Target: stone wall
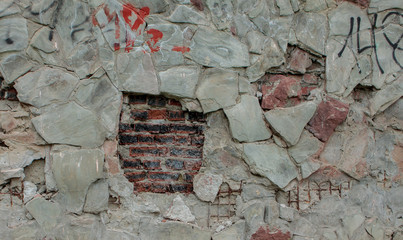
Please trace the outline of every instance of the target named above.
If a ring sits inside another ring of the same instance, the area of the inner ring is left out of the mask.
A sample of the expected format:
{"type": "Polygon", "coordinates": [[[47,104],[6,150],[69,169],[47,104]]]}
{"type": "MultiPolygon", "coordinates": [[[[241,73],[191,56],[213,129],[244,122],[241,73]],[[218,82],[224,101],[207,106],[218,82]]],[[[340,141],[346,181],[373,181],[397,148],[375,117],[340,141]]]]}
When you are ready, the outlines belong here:
{"type": "Polygon", "coordinates": [[[329,239],[395,239],[403,239],[403,99],[403,2],[399,0],[223,0],[1,0],[0,6],[0,234],[2,239],[204,239],[210,240],[239,239],[329,239]]]}

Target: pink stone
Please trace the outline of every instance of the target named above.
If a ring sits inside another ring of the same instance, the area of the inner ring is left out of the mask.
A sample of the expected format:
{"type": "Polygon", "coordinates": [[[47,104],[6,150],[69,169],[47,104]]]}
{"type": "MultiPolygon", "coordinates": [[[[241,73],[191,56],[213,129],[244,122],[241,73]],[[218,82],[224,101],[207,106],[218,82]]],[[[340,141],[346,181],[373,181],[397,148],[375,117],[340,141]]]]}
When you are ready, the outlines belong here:
{"type": "Polygon", "coordinates": [[[294,71],[302,73],[305,73],[307,68],[309,68],[312,64],[312,62],[310,58],[309,59],[309,54],[306,52],[297,48],[291,53],[291,55],[289,64],[289,68],[294,71]]]}
{"type": "Polygon", "coordinates": [[[320,103],[315,114],[308,124],[307,128],[314,136],[323,141],[326,142],[333,133],[336,127],[340,124],[346,119],[349,109],[349,105],[341,102],[335,99],[329,98],[328,100],[320,103]]]}
{"type": "Polygon", "coordinates": [[[283,107],[287,105],[287,100],[293,97],[297,97],[301,89],[300,85],[299,80],[295,78],[282,75],[273,75],[269,80],[267,84],[262,85],[262,92],[263,96],[262,103],[262,109],[272,109],[278,107],[283,107]]]}

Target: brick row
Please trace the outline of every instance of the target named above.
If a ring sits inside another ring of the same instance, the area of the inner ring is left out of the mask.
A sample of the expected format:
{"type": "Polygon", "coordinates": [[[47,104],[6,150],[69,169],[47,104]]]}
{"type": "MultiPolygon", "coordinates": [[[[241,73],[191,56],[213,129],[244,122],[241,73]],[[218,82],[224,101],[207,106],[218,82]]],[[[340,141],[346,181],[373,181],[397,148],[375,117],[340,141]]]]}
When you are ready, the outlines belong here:
{"type": "Polygon", "coordinates": [[[135,109],[131,111],[131,118],[138,121],[155,120],[159,120],[163,119],[171,121],[186,121],[184,120],[193,121],[203,122],[205,121],[205,117],[203,113],[193,112],[188,112],[186,115],[184,111],[177,110],[157,109],[141,110],[143,109],[135,109]]]}
{"type": "Polygon", "coordinates": [[[189,159],[185,160],[181,159],[164,159],[144,160],[136,158],[137,159],[122,159],[122,169],[134,169],[138,170],[142,169],[147,170],[161,170],[163,165],[165,165],[166,169],[175,171],[188,170],[194,170],[198,171],[201,167],[202,163],[202,159],[189,159]]]}
{"type": "Polygon", "coordinates": [[[134,183],[134,192],[143,192],[164,193],[191,193],[193,190],[193,185],[190,183],[168,183],[170,184],[164,183],[159,183],[151,182],[153,183],[147,182],[138,182],[134,183]]]}
{"type": "Polygon", "coordinates": [[[194,148],[196,147],[190,148],[171,147],[161,146],[152,146],[148,147],[140,146],[136,146],[134,147],[130,147],[130,156],[135,157],[149,156],[150,157],[170,157],[168,156],[175,157],[188,158],[197,159],[201,159],[203,156],[203,150],[200,148],[194,148]]]}
{"type": "Polygon", "coordinates": [[[153,135],[147,134],[135,135],[119,134],[119,144],[123,145],[140,144],[168,145],[197,146],[202,146],[204,143],[204,136],[189,136],[167,135],[153,135]]]}
{"type": "Polygon", "coordinates": [[[180,123],[176,124],[172,123],[161,124],[151,123],[139,123],[133,124],[121,123],[119,126],[119,131],[122,132],[142,132],[166,134],[167,133],[193,134],[202,134],[204,129],[204,125],[194,124],[184,124],[180,123]]]}
{"type": "Polygon", "coordinates": [[[147,104],[151,106],[158,107],[165,107],[166,105],[177,106],[181,107],[181,106],[180,102],[174,99],[168,99],[162,96],[154,96],[148,95],[150,96],[144,95],[129,95],[128,98],[128,103],[131,104],[147,104]]]}
{"type": "Polygon", "coordinates": [[[125,175],[127,179],[131,182],[135,182],[142,181],[146,179],[147,179],[154,182],[155,181],[166,181],[170,182],[174,181],[178,181],[180,176],[181,176],[181,173],[175,172],[158,172],[143,171],[139,172],[126,172],[125,175]]]}

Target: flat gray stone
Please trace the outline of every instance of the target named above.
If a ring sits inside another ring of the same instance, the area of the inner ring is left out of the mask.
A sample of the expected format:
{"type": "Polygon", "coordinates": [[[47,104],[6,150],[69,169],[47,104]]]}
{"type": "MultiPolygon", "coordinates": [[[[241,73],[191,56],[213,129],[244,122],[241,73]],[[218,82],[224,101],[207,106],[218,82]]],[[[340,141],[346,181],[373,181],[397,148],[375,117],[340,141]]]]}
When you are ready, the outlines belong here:
{"type": "Polygon", "coordinates": [[[182,199],[179,195],[174,198],[172,203],[171,205],[164,214],[164,217],[173,220],[175,220],[187,223],[189,222],[193,222],[195,221],[195,217],[191,212],[189,208],[182,199]]]}
{"type": "Polygon", "coordinates": [[[131,3],[138,8],[149,7],[150,11],[150,13],[161,13],[167,10],[168,5],[169,5],[167,0],[131,0],[131,3]]]}
{"type": "Polygon", "coordinates": [[[61,219],[62,217],[62,210],[59,204],[48,201],[41,197],[37,197],[32,200],[26,204],[26,207],[28,211],[35,219],[37,221],[44,231],[48,233],[52,231],[57,225],[61,219]]]}
{"type": "Polygon", "coordinates": [[[23,192],[24,196],[24,202],[27,202],[33,198],[37,193],[37,186],[33,183],[29,181],[24,181],[23,184],[24,184],[24,188],[23,192]]]}
{"type": "Polygon", "coordinates": [[[0,71],[6,83],[9,84],[13,83],[16,79],[26,73],[30,70],[32,69],[33,65],[24,55],[20,54],[12,54],[3,59],[0,63],[0,71]]]}
{"type": "Polygon", "coordinates": [[[168,19],[170,22],[179,23],[187,23],[201,25],[207,25],[208,23],[206,17],[201,12],[194,10],[194,9],[187,6],[180,5],[179,4],[174,11],[168,19]]]}
{"type": "Polygon", "coordinates": [[[345,48],[341,57],[338,56],[338,54],[343,47],[343,44],[338,41],[332,39],[328,41],[326,48],[326,52],[327,56],[326,61],[326,79],[327,77],[326,91],[338,95],[342,95],[349,83],[350,75],[352,70],[356,64],[355,56],[349,47],[345,48]]]}
{"type": "Polygon", "coordinates": [[[222,183],[222,177],[223,176],[210,173],[200,173],[194,177],[193,185],[194,191],[199,199],[203,201],[210,202],[214,202],[215,199],[220,187],[222,183]]]}
{"type": "Polygon", "coordinates": [[[99,213],[108,209],[109,194],[108,187],[109,186],[107,181],[105,180],[100,180],[91,184],[88,190],[85,200],[85,204],[83,210],[84,212],[95,213],[95,214],[99,213]]]}
{"type": "Polygon", "coordinates": [[[30,104],[38,108],[40,108],[53,103],[62,103],[68,100],[71,94],[79,81],[77,77],[65,71],[59,69],[55,69],[47,67],[43,67],[38,70],[34,72],[25,75],[17,80],[16,81],[15,87],[18,93],[18,99],[22,102],[30,104]]]}
{"type": "Polygon", "coordinates": [[[230,0],[206,0],[206,4],[210,11],[212,16],[212,20],[218,30],[222,30],[228,28],[231,22],[233,15],[233,8],[232,1],[230,0]]]}
{"type": "Polygon", "coordinates": [[[224,109],[224,111],[229,121],[230,127],[231,132],[233,137],[240,142],[253,142],[267,139],[271,137],[271,131],[267,128],[263,119],[263,111],[262,111],[257,98],[252,96],[246,95],[242,95],[241,98],[240,103],[232,107],[224,109]]]}
{"type": "Polygon", "coordinates": [[[256,201],[251,201],[247,202],[243,208],[242,213],[245,220],[248,228],[251,229],[256,228],[260,225],[264,224],[265,210],[265,204],[261,201],[254,200],[256,201]]]}
{"type": "Polygon", "coordinates": [[[161,85],[160,89],[161,93],[176,97],[185,98],[195,98],[196,86],[198,82],[200,70],[197,66],[180,66],[178,67],[174,67],[169,69],[165,71],[159,72],[160,82],[161,80],[161,85]]]}
{"type": "Polygon", "coordinates": [[[158,239],[171,240],[185,239],[200,240],[211,240],[211,232],[201,229],[195,225],[177,222],[170,221],[163,223],[151,223],[145,222],[141,224],[140,229],[141,227],[140,234],[140,239],[145,240],[154,240],[158,239]]]}
{"type": "Polygon", "coordinates": [[[300,170],[301,168],[301,175],[303,179],[305,179],[307,178],[315,172],[321,167],[320,163],[314,161],[308,160],[309,161],[304,161],[301,165],[300,170]]]}
{"type": "Polygon", "coordinates": [[[280,204],[279,207],[279,216],[280,218],[290,222],[294,220],[294,219],[298,214],[296,209],[289,207],[285,206],[284,204],[280,204]]]}
{"type": "Polygon", "coordinates": [[[347,234],[349,238],[351,238],[356,230],[364,223],[365,219],[365,217],[360,214],[356,214],[354,215],[346,216],[342,219],[342,223],[347,234]]]}
{"type": "MultiPolygon", "coordinates": [[[[61,201],[67,210],[74,213],[81,213],[83,209],[88,189],[92,183],[103,176],[104,154],[101,150],[95,149],[68,149],[64,148],[59,150],[54,150],[51,152],[52,162],[52,170],[59,190],[59,194],[61,194],[61,201]]],[[[105,185],[100,187],[104,189],[105,185]]],[[[105,201],[103,200],[99,199],[99,201],[105,201]]]]}
{"type": "Polygon", "coordinates": [[[238,14],[233,17],[233,26],[235,27],[236,35],[242,38],[243,37],[251,30],[256,30],[256,27],[249,19],[245,14],[238,14]]]}
{"type": "Polygon", "coordinates": [[[272,16],[265,18],[261,16],[253,19],[252,20],[259,30],[267,36],[271,37],[271,38],[275,39],[278,44],[283,52],[286,52],[289,40],[289,37],[292,24],[293,17],[291,16],[274,17],[272,16]]]}
{"type": "Polygon", "coordinates": [[[159,90],[158,82],[156,73],[150,54],[144,51],[144,49],[137,48],[128,53],[119,53],[116,60],[117,82],[118,89],[121,91],[137,93],[150,94],[156,95],[160,93],[159,90]]]}
{"type": "Polygon", "coordinates": [[[44,0],[40,1],[33,1],[23,7],[26,7],[23,13],[24,18],[30,19],[31,20],[40,24],[47,25],[51,24],[54,18],[54,12],[58,6],[58,5],[55,0],[44,0]]]}
{"type": "MultiPolygon", "coordinates": [[[[90,75],[94,74],[96,70],[101,67],[105,67],[105,65],[102,65],[99,60],[100,56],[99,55],[99,47],[96,41],[89,42],[82,42],[76,45],[73,50],[68,52],[69,53],[66,57],[66,63],[73,68],[75,72],[81,79],[86,78],[90,75]]],[[[113,64],[113,61],[112,61],[107,64],[113,64]]],[[[109,59],[101,59],[106,61],[109,59]]],[[[114,56],[109,56],[112,57],[114,56]]]]}
{"type": "Polygon", "coordinates": [[[257,80],[265,74],[269,69],[273,67],[277,67],[284,63],[285,59],[285,55],[276,40],[271,38],[267,38],[263,46],[263,51],[262,55],[252,55],[250,60],[251,66],[247,68],[246,73],[250,81],[252,82],[257,80]]]}
{"type": "Polygon", "coordinates": [[[201,27],[196,32],[192,39],[189,53],[185,53],[185,56],[202,65],[212,67],[221,67],[225,68],[236,67],[245,67],[250,66],[248,50],[247,46],[234,37],[229,34],[211,29],[212,28],[201,27]]]}
{"type": "Polygon", "coordinates": [[[328,33],[327,26],[327,18],[325,14],[319,13],[300,13],[296,15],[296,38],[303,44],[312,50],[325,56],[325,45],[328,33]]]}
{"type": "Polygon", "coordinates": [[[327,4],[326,0],[307,0],[305,4],[304,10],[307,12],[318,12],[326,9],[327,8],[327,4]]]}
{"type": "Polygon", "coordinates": [[[107,137],[112,138],[116,137],[117,130],[119,122],[119,116],[121,108],[122,95],[110,81],[107,75],[104,74],[100,77],[94,77],[90,79],[82,80],[79,86],[76,91],[75,96],[76,101],[82,106],[92,110],[96,114],[107,131],[107,137]]]}
{"type": "Polygon", "coordinates": [[[8,18],[0,20],[0,53],[4,52],[13,51],[18,51],[23,50],[27,47],[28,43],[28,36],[27,23],[25,19],[19,17],[17,18],[8,18]]]}
{"type": "Polygon", "coordinates": [[[310,159],[310,157],[316,154],[322,148],[323,144],[322,142],[312,135],[306,130],[302,132],[302,134],[298,143],[295,145],[289,148],[288,151],[291,157],[299,164],[300,164],[310,159]]]}
{"type": "Polygon", "coordinates": [[[276,185],[281,188],[283,188],[287,186],[289,182],[298,176],[298,173],[296,168],[289,157],[286,150],[278,147],[276,144],[273,143],[267,144],[247,143],[242,146],[244,146],[245,160],[250,167],[252,171],[258,174],[267,178],[276,185]]]}
{"type": "Polygon", "coordinates": [[[294,234],[299,236],[310,237],[314,237],[316,232],[317,232],[316,227],[309,221],[305,218],[301,217],[294,222],[293,221],[291,228],[294,234]]]}
{"type": "Polygon", "coordinates": [[[204,72],[200,82],[197,88],[196,93],[197,98],[200,102],[205,113],[211,112],[223,108],[235,105],[236,103],[236,99],[238,96],[238,74],[232,71],[215,68],[207,68],[204,72]]]}
{"type": "Polygon", "coordinates": [[[374,97],[370,100],[370,104],[369,108],[370,108],[371,115],[374,115],[378,113],[383,111],[395,102],[401,97],[403,96],[403,76],[402,74],[391,84],[386,86],[381,90],[376,93],[374,97]]]}
{"type": "Polygon", "coordinates": [[[14,4],[14,0],[4,0],[0,2],[0,17],[3,17],[15,14],[22,12],[16,4],[14,4]]]}
{"type": "Polygon", "coordinates": [[[365,78],[369,76],[369,75],[372,71],[372,64],[371,57],[366,55],[364,55],[357,59],[357,62],[351,71],[348,83],[346,85],[346,89],[344,92],[343,97],[347,97],[354,89],[358,84],[362,82],[365,78]]]}
{"type": "Polygon", "coordinates": [[[92,112],[80,106],[74,102],[71,102],[66,104],[60,105],[32,119],[32,122],[37,132],[44,138],[46,142],[54,144],[67,144],[86,147],[96,147],[102,145],[104,141],[106,133],[104,127],[99,122],[96,115],[92,112]]]}
{"type": "Polygon", "coordinates": [[[15,168],[11,169],[1,169],[0,172],[0,184],[4,184],[10,181],[10,179],[15,178],[21,178],[21,179],[25,177],[24,173],[24,169],[22,168],[15,168]]]}
{"type": "Polygon", "coordinates": [[[298,143],[300,137],[305,126],[309,121],[312,117],[316,110],[317,106],[314,102],[304,102],[296,106],[287,108],[277,108],[269,111],[264,114],[267,120],[274,129],[275,131],[279,133],[284,140],[290,145],[294,145],[298,143]]]}
{"type": "Polygon", "coordinates": [[[294,13],[293,8],[291,4],[290,0],[276,0],[277,5],[280,9],[280,16],[292,15],[294,13]]]}

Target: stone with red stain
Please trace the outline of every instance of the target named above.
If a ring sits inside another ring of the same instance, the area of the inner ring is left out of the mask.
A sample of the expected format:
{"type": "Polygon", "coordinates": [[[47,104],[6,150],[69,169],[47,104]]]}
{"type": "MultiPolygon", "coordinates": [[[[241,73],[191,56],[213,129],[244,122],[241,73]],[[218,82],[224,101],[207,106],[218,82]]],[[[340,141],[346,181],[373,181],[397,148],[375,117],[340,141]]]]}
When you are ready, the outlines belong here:
{"type": "Polygon", "coordinates": [[[301,73],[305,73],[307,68],[309,68],[312,64],[312,62],[310,58],[309,59],[309,54],[306,52],[297,48],[295,49],[294,49],[292,53],[289,61],[289,65],[288,65],[291,70],[301,73]]]}
{"type": "Polygon", "coordinates": [[[299,91],[300,93],[301,87],[299,81],[297,78],[280,75],[275,75],[270,78],[266,84],[262,85],[262,95],[263,93],[262,105],[261,105],[263,109],[272,109],[278,107],[289,107],[288,99],[299,96],[299,91]]]}
{"type": "Polygon", "coordinates": [[[345,0],[343,1],[348,1],[354,3],[358,5],[362,8],[368,8],[370,3],[370,1],[368,0],[345,0]]]}
{"type": "Polygon", "coordinates": [[[349,111],[349,105],[332,98],[329,99],[320,103],[315,114],[308,124],[307,129],[319,139],[322,141],[326,142],[333,133],[336,127],[343,122],[346,118],[349,111]]]}
{"type": "Polygon", "coordinates": [[[253,234],[250,240],[287,240],[291,239],[291,234],[290,232],[286,232],[284,233],[280,230],[274,229],[276,230],[271,231],[267,225],[265,229],[262,225],[254,234],[253,234]]]}
{"type": "Polygon", "coordinates": [[[210,173],[200,173],[194,177],[193,185],[194,191],[199,199],[203,201],[210,202],[214,202],[215,199],[220,187],[222,183],[222,177],[221,175],[217,175],[210,173]]]}

